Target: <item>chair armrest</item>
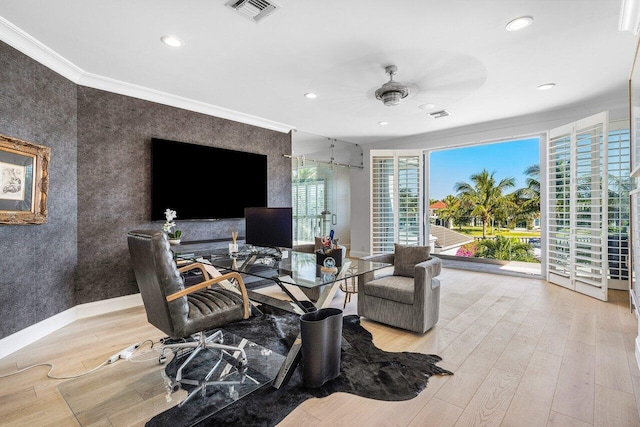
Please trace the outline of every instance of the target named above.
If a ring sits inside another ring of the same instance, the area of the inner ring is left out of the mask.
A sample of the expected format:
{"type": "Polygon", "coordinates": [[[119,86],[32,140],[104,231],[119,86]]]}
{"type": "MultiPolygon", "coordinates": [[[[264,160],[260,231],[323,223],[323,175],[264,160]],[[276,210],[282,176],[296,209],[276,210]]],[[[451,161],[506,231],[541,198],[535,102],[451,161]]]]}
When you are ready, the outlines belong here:
{"type": "Polygon", "coordinates": [[[241,293],[244,307],[244,317],[245,319],[249,317],[249,302],[248,295],[242,276],[236,272],[230,272],[219,276],[199,283],[174,293],[166,297],[167,303],[195,292],[226,280],[233,279],[237,280],[238,287],[241,293]]]}
{"type": "Polygon", "coordinates": [[[416,268],[422,268],[427,270],[430,278],[440,275],[441,271],[442,262],[441,262],[440,258],[431,256],[428,260],[422,262],[416,265],[416,268]]]}
{"type": "MultiPolygon", "coordinates": [[[[377,262],[383,262],[385,263],[394,264],[395,255],[392,251],[388,253],[384,253],[371,255],[361,258],[362,261],[377,262]]],[[[362,278],[358,280],[360,280],[362,284],[366,283],[372,280],[374,280],[375,276],[375,272],[368,272],[360,276],[362,278]]],[[[359,290],[364,286],[359,286],[359,290]]]]}
{"type": "Polygon", "coordinates": [[[393,264],[394,262],[394,253],[392,252],[387,252],[389,253],[385,253],[370,255],[362,258],[360,259],[364,261],[377,262],[383,262],[393,264]]]}
{"type": "Polygon", "coordinates": [[[181,273],[194,269],[199,269],[202,273],[205,281],[210,279],[210,276],[202,263],[194,263],[178,268],[178,272],[181,273]]]}
{"type": "Polygon", "coordinates": [[[414,288],[417,294],[427,294],[433,289],[432,284],[432,279],[441,273],[441,267],[442,263],[440,259],[436,257],[432,257],[427,260],[420,263],[415,266],[414,282],[415,288],[414,288]]]}

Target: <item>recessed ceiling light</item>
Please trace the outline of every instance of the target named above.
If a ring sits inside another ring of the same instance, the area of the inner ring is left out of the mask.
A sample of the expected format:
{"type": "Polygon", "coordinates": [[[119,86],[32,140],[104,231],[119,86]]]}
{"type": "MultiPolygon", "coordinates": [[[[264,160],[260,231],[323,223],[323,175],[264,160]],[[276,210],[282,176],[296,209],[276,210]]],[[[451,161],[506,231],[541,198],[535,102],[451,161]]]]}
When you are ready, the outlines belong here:
{"type": "Polygon", "coordinates": [[[506,30],[509,31],[517,31],[529,26],[533,22],[533,18],[530,16],[523,16],[514,19],[507,24],[506,26],[506,30]]]}
{"type": "Polygon", "coordinates": [[[380,124],[378,125],[385,126],[389,124],[389,122],[385,121],[381,121],[377,123],[380,124]]]}
{"type": "Polygon", "coordinates": [[[317,98],[317,94],[316,94],[312,92],[307,92],[309,93],[305,93],[304,95],[306,98],[313,99],[317,98]]]}
{"type": "Polygon", "coordinates": [[[424,110],[431,109],[435,108],[435,104],[429,103],[425,104],[423,104],[419,106],[419,108],[424,110]]]}
{"type": "Polygon", "coordinates": [[[172,47],[181,47],[184,43],[179,39],[177,37],[168,35],[165,35],[161,37],[161,41],[165,44],[172,47]]]}
{"type": "Polygon", "coordinates": [[[554,83],[545,83],[547,84],[542,84],[537,87],[537,91],[538,90],[542,91],[549,90],[555,87],[557,85],[554,83]]]}

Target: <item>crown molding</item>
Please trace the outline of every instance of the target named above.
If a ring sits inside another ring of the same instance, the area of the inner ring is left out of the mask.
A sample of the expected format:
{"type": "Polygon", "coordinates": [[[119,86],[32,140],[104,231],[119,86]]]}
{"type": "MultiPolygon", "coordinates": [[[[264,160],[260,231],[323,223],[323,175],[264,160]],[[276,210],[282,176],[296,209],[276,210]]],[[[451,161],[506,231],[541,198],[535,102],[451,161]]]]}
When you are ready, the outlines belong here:
{"type": "Polygon", "coordinates": [[[183,109],[264,128],[284,133],[287,133],[296,128],[295,127],[217,106],[141,86],[124,82],[90,73],[84,72],[76,82],[79,85],[132,97],[161,104],[183,109]]]}
{"type": "Polygon", "coordinates": [[[288,133],[296,127],[281,123],[202,102],[137,85],[86,72],[4,18],[0,16],[0,40],[21,52],[32,59],[73,82],[79,85],[119,94],[221,118],[284,133],[288,133]]]}
{"type": "Polygon", "coordinates": [[[0,39],[12,47],[55,72],[76,83],[84,71],[19,28],[0,16],[0,39]]]}

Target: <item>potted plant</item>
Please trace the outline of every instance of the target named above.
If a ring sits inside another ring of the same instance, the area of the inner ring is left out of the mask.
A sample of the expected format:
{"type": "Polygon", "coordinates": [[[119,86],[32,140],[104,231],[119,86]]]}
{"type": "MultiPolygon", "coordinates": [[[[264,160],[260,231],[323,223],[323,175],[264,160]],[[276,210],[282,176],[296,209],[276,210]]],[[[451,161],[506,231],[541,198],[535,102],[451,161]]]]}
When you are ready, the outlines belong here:
{"type": "Polygon", "coordinates": [[[181,240],[182,231],[177,229],[174,231],[171,230],[176,226],[174,220],[177,216],[176,210],[166,209],[165,214],[166,221],[163,226],[163,231],[167,233],[167,236],[169,240],[170,244],[179,244],[181,240]]]}

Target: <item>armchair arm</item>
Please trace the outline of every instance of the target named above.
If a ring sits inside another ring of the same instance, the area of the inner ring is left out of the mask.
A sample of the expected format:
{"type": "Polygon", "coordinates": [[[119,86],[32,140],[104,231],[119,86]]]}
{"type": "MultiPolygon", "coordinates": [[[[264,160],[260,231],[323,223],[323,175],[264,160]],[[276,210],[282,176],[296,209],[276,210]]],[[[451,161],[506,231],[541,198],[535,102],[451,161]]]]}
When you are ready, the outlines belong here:
{"type": "Polygon", "coordinates": [[[424,269],[430,278],[436,277],[436,276],[440,275],[441,271],[441,267],[442,263],[440,259],[432,256],[429,259],[418,264],[414,267],[424,269]]]}
{"type": "Polygon", "coordinates": [[[199,263],[195,263],[191,264],[178,268],[178,272],[181,273],[194,269],[199,269],[202,273],[205,281],[210,279],[210,277],[208,273],[203,264],[198,262],[199,263]]]}
{"type": "Polygon", "coordinates": [[[393,252],[387,252],[389,253],[384,253],[371,255],[361,258],[364,261],[377,262],[381,262],[393,264],[394,263],[394,259],[395,257],[393,252]]]}
{"type": "Polygon", "coordinates": [[[415,294],[416,298],[420,297],[417,295],[426,295],[430,293],[432,289],[432,279],[439,275],[441,272],[441,265],[442,263],[440,259],[436,257],[430,257],[429,259],[420,263],[415,266],[414,283],[415,294]]]}
{"type": "MultiPolygon", "coordinates": [[[[395,255],[392,251],[387,253],[384,253],[371,255],[361,258],[361,261],[378,262],[382,262],[392,264],[394,264],[395,255]]],[[[360,279],[363,284],[375,279],[375,272],[368,272],[363,275],[362,274],[360,279]]]]}
{"type": "MultiPolygon", "coordinates": [[[[248,295],[242,276],[236,272],[230,272],[214,278],[206,280],[197,284],[184,289],[167,296],[166,298],[167,302],[170,302],[177,299],[202,289],[207,288],[214,284],[216,284],[225,280],[234,279],[237,281],[238,287],[241,293],[244,307],[244,317],[245,319],[249,317],[249,302],[248,295]]],[[[206,277],[210,277],[205,270],[206,277]]]]}

